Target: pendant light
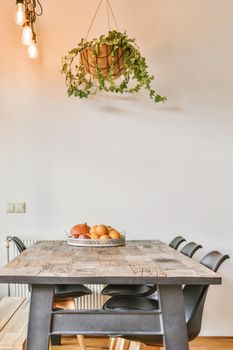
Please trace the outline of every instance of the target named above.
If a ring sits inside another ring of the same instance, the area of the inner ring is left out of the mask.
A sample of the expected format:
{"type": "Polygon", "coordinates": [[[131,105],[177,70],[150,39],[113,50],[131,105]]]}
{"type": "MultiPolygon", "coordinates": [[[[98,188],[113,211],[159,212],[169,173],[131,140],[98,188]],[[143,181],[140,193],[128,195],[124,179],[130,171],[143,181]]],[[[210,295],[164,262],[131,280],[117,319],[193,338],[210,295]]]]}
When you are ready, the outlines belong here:
{"type": "Polygon", "coordinates": [[[27,46],[27,53],[29,58],[34,59],[38,57],[38,50],[36,44],[36,34],[34,29],[34,25],[38,16],[42,16],[43,10],[40,0],[16,0],[16,4],[15,21],[16,24],[22,27],[22,35],[21,40],[23,45],[27,46]],[[37,7],[40,9],[37,11],[37,7]]]}
{"type": "Polygon", "coordinates": [[[23,26],[26,21],[26,15],[25,8],[23,0],[18,0],[16,3],[15,21],[16,24],[20,26],[23,26]]]}

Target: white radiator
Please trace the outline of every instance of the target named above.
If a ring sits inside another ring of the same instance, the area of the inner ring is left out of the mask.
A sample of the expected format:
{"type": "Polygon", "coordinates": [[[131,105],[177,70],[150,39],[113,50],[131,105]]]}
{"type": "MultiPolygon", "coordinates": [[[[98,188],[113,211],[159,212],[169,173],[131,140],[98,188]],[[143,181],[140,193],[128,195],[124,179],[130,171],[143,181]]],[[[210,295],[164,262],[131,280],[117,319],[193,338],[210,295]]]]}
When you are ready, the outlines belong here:
{"type": "MultiPolygon", "coordinates": [[[[100,294],[105,285],[99,284],[95,285],[91,285],[87,284],[86,286],[92,290],[92,295],[84,296],[76,299],[78,309],[97,309],[102,308],[103,303],[108,299],[100,294]]],[[[21,297],[25,297],[29,296],[28,285],[18,284],[9,284],[8,287],[8,295],[11,296],[21,297]]],[[[15,245],[8,236],[6,240],[7,258],[8,262],[17,256],[19,253],[15,245]]],[[[21,239],[28,248],[30,246],[39,240],[33,239],[21,239]]]]}

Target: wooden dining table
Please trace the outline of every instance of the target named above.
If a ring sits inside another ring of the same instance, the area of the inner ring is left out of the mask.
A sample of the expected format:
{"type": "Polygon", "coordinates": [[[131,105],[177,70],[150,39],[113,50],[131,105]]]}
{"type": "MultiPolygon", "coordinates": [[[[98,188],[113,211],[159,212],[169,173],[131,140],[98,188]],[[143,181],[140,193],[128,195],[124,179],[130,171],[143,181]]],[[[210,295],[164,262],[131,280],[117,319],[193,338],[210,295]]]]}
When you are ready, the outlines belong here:
{"type": "Polygon", "coordinates": [[[49,336],[53,334],[84,334],[122,336],[132,334],[163,335],[165,350],[189,350],[182,286],[188,284],[201,285],[221,284],[221,278],[214,272],[194,260],[189,258],[160,241],[156,240],[127,240],[125,246],[117,247],[82,247],[70,246],[64,241],[42,241],[34,244],[0,270],[0,283],[25,283],[31,285],[31,295],[29,320],[26,350],[48,350],[49,336]],[[137,310],[121,311],[109,311],[100,309],[94,310],[53,310],[54,286],[60,284],[157,284],[160,303],[160,310],[144,311],[137,310]]]}

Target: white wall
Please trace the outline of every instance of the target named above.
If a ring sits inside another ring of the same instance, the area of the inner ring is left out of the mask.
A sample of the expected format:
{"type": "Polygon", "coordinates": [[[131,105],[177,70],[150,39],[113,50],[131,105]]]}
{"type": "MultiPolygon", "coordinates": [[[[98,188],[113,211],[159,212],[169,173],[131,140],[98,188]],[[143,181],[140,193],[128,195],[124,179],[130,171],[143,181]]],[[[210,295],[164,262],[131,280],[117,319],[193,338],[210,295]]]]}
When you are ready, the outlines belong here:
{"type": "MultiPolygon", "coordinates": [[[[194,240],[203,244],[204,248],[199,257],[211,249],[218,249],[233,256],[233,240],[232,236],[233,220],[232,210],[233,140],[232,90],[233,86],[233,27],[232,22],[233,0],[142,0],[112,1],[121,29],[127,28],[130,35],[137,38],[138,43],[149,62],[151,73],[155,73],[157,78],[154,84],[160,93],[169,96],[166,105],[156,105],[143,94],[132,96],[100,96],[87,100],[67,99],[63,79],[59,72],[60,58],[84,36],[97,1],[65,0],[43,1],[44,13],[36,25],[40,47],[40,58],[36,61],[29,61],[20,42],[20,30],[13,22],[14,2],[1,0],[0,43],[0,175],[0,232],[2,242],[6,235],[14,233],[23,236],[60,236],[75,223],[87,221],[91,224],[104,222],[127,230],[128,237],[141,239],[158,238],[167,242],[177,233],[181,233],[189,240],[194,240]],[[5,208],[8,201],[27,201],[27,214],[5,214],[5,208]]],[[[233,297],[232,260],[222,267],[223,285],[211,287],[207,302],[202,333],[206,335],[232,335],[233,297]]],[[[104,8],[92,32],[95,36],[106,29],[104,8]]],[[[5,261],[4,248],[2,248],[1,263],[5,261]]]]}

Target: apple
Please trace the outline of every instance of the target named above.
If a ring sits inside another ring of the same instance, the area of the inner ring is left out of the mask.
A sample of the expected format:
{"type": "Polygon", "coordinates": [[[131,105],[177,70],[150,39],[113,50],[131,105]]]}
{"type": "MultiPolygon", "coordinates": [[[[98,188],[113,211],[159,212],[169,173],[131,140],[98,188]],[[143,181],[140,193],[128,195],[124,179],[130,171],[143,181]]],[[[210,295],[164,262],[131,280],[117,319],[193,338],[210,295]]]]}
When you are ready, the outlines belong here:
{"type": "Polygon", "coordinates": [[[81,236],[80,234],[78,238],[81,239],[90,239],[90,236],[87,234],[82,234],[81,236]]]}
{"type": "Polygon", "coordinates": [[[75,237],[73,238],[78,238],[80,235],[89,234],[90,228],[86,223],[82,224],[78,224],[72,227],[71,231],[70,232],[71,236],[75,237]]]}

